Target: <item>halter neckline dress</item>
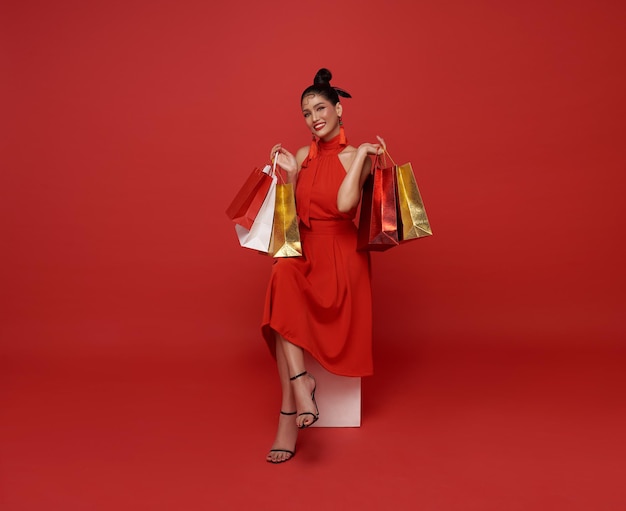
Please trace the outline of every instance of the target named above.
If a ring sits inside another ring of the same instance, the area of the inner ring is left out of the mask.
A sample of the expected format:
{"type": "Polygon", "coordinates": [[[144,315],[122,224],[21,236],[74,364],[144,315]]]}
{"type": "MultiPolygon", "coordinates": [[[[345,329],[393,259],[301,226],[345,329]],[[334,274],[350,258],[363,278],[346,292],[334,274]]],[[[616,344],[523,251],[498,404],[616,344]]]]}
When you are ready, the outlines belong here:
{"type": "Polygon", "coordinates": [[[316,149],[311,151],[302,166],[296,186],[296,204],[303,253],[302,257],[277,259],[274,264],[267,290],[261,330],[271,352],[275,357],[275,332],[310,353],[324,368],[333,373],[346,376],[367,376],[373,373],[372,348],[372,307],[369,253],[356,251],[357,232],[354,220],[356,208],[344,214],[337,209],[337,192],[347,173],[338,156],[345,147],[338,136],[328,141],[319,140],[316,149]]]}

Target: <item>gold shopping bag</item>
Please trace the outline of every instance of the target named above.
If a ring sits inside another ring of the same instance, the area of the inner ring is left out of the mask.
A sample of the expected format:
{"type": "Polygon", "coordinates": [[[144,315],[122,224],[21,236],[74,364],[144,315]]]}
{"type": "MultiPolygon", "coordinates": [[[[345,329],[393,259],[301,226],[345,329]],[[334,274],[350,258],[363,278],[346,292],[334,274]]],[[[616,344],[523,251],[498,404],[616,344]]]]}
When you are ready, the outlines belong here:
{"type": "Polygon", "coordinates": [[[294,189],[293,184],[289,183],[283,183],[276,186],[276,194],[272,235],[269,253],[274,257],[293,257],[302,256],[302,252],[301,243],[295,204],[294,189]]]}
{"type": "Polygon", "coordinates": [[[415,178],[410,162],[397,167],[397,178],[398,198],[401,221],[399,227],[401,227],[401,240],[406,241],[432,235],[432,231],[424,206],[415,178]]]}

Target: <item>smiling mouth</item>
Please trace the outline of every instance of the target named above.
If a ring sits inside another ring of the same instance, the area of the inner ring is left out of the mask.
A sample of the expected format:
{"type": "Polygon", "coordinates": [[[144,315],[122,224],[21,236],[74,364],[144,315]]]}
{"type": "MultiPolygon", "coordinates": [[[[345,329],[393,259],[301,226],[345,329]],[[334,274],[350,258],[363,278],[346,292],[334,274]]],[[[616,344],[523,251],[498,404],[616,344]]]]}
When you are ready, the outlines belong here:
{"type": "Polygon", "coordinates": [[[323,123],[318,123],[312,126],[315,131],[318,131],[322,129],[325,125],[327,123],[321,122],[323,123]]]}

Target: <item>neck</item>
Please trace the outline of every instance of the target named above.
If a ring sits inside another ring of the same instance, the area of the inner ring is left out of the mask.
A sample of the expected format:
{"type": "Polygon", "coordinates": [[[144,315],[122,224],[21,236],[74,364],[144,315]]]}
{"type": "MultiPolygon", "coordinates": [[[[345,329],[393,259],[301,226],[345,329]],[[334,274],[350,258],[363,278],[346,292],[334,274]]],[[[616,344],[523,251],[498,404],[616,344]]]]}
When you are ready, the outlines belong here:
{"type": "Polygon", "coordinates": [[[340,131],[340,126],[337,126],[334,130],[325,136],[321,138],[319,138],[325,142],[328,142],[334,138],[339,135],[340,131]]]}

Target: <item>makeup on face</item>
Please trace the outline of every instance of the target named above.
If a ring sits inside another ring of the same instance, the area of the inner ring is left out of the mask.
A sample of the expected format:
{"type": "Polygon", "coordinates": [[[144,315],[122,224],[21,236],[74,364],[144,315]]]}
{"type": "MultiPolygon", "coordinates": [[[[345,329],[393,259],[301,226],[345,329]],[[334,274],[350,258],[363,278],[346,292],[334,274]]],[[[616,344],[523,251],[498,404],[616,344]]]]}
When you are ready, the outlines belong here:
{"type": "Polygon", "coordinates": [[[306,124],[314,135],[324,139],[333,137],[339,133],[339,117],[336,106],[331,103],[323,97],[319,95],[313,95],[307,97],[303,100],[302,109],[306,124]]]}

